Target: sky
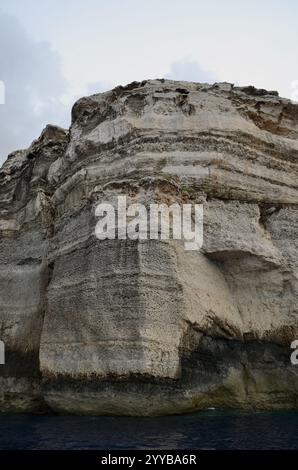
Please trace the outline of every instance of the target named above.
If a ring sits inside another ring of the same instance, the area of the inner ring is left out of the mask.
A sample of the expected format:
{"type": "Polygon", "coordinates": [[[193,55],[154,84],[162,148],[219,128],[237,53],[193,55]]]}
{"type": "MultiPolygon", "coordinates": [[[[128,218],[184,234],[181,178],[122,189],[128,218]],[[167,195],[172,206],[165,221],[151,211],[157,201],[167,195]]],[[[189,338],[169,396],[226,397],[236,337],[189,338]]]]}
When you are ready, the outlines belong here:
{"type": "Polygon", "coordinates": [[[71,107],[78,97],[107,90],[121,84],[152,78],[165,78],[203,82],[227,81],[239,85],[249,85],[279,91],[281,96],[291,98],[298,89],[298,0],[207,0],[42,0],[0,0],[0,164],[11,151],[29,146],[48,123],[69,127],[71,107]]]}

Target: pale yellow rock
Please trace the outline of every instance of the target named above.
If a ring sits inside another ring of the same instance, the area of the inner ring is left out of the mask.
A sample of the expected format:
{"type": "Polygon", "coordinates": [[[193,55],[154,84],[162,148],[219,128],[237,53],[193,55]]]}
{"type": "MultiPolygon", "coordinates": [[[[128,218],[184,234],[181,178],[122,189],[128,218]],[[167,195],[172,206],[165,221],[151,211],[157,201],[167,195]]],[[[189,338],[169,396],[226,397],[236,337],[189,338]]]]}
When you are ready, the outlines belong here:
{"type": "Polygon", "coordinates": [[[53,411],[90,414],[118,414],[147,415],[186,412],[208,407],[298,408],[298,369],[290,363],[291,341],[298,338],[298,215],[298,106],[272,92],[249,87],[239,88],[226,83],[212,85],[164,80],[149,80],[81,99],[74,105],[70,132],[49,125],[29,149],[12,153],[0,171],[0,338],[7,345],[7,363],[0,371],[0,402],[2,411],[34,411],[48,408],[53,411]],[[183,241],[133,240],[98,240],[94,233],[96,223],[95,208],[98,202],[109,201],[115,203],[118,195],[126,195],[129,203],[204,203],[204,242],[201,251],[185,251],[183,241]]]}

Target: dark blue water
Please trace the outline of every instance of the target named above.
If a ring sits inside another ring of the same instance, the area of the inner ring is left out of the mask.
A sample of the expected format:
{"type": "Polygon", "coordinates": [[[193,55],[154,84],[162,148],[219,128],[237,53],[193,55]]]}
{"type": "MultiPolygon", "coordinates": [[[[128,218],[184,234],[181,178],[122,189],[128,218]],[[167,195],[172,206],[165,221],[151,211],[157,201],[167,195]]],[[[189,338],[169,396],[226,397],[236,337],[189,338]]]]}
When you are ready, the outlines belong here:
{"type": "Polygon", "coordinates": [[[151,418],[107,417],[44,416],[12,415],[0,415],[0,449],[57,449],[181,449],[298,449],[298,412],[249,413],[245,412],[228,412],[209,411],[189,415],[151,418]]]}

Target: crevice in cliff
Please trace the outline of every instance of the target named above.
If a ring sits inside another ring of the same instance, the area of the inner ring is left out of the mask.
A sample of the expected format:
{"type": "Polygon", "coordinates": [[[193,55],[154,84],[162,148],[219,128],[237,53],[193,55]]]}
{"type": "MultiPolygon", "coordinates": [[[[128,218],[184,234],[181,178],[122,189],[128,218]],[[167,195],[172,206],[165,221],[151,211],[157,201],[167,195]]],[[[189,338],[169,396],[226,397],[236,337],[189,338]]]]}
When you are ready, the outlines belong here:
{"type": "Polygon", "coordinates": [[[260,215],[259,222],[262,227],[266,230],[266,224],[269,218],[274,214],[278,214],[281,209],[286,205],[282,204],[278,204],[262,203],[264,204],[259,204],[260,215]]]}

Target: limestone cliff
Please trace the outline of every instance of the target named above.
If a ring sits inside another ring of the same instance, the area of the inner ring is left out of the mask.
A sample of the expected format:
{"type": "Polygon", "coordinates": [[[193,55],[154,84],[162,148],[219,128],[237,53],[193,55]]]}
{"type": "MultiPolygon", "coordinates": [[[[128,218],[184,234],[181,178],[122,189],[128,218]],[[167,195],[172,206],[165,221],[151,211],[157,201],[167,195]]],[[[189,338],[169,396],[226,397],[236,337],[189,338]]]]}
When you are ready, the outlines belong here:
{"type": "Polygon", "coordinates": [[[298,106],[272,92],[249,87],[241,88],[225,83],[211,85],[163,80],[149,80],[81,99],[73,106],[71,130],[48,126],[29,149],[15,152],[8,157],[0,172],[0,338],[6,345],[6,364],[0,367],[0,411],[52,411],[93,414],[161,414],[182,412],[209,407],[298,408],[298,367],[290,363],[291,341],[298,338],[298,106]],[[178,240],[161,241],[99,240],[93,235],[96,221],[94,208],[99,201],[113,200],[117,195],[126,195],[130,202],[179,202],[204,203],[204,244],[201,251],[186,251],[178,240]]]}

